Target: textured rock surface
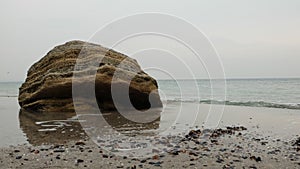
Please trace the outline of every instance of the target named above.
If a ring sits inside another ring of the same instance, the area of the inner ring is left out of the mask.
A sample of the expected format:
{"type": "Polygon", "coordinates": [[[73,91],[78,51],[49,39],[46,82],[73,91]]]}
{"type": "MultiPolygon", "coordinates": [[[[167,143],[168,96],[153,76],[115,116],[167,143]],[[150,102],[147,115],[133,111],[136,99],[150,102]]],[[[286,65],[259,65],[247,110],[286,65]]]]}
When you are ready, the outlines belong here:
{"type": "MultiPolygon", "coordinates": [[[[99,107],[103,110],[114,110],[116,102],[112,102],[111,85],[117,86],[114,93],[123,93],[116,97],[123,97],[124,89],[129,94],[130,100],[133,106],[138,109],[147,109],[151,107],[161,107],[162,105],[157,89],[157,81],[142,71],[137,61],[113,50],[109,50],[99,45],[78,41],[70,41],[53,49],[44,57],[32,66],[28,71],[26,80],[19,89],[19,103],[21,107],[27,110],[53,112],[70,112],[74,111],[72,95],[72,84],[75,86],[86,86],[95,83],[95,93],[99,107]],[[76,63],[81,66],[81,69],[76,69],[76,74],[81,75],[73,79],[74,69],[76,63]],[[93,69],[97,72],[95,77],[93,69]],[[113,74],[118,71],[117,76],[113,74]],[[151,94],[151,105],[149,100],[151,94]],[[97,62],[100,58],[101,63],[97,62]]],[[[83,95],[83,99],[88,99],[89,96],[84,96],[86,91],[82,90],[83,95]]],[[[117,104],[122,106],[122,98],[117,104]]],[[[125,102],[124,107],[128,106],[125,102]]]]}

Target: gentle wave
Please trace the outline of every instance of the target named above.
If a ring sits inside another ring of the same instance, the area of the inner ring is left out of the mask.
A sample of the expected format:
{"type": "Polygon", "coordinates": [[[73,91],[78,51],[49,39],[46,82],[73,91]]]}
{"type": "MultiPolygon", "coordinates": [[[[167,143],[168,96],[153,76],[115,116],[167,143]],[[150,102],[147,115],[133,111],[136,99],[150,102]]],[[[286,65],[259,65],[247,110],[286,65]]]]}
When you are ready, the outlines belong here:
{"type": "Polygon", "coordinates": [[[248,101],[244,102],[234,101],[228,101],[210,100],[200,100],[202,101],[196,100],[186,100],[174,99],[172,100],[166,100],[169,102],[182,102],[199,103],[199,102],[203,104],[210,104],[227,105],[241,106],[254,107],[261,107],[274,108],[289,109],[293,109],[300,110],[300,104],[294,103],[272,103],[261,101],[248,101]]]}
{"type": "MultiPolygon", "coordinates": [[[[300,110],[300,103],[273,103],[262,101],[248,101],[244,102],[236,101],[229,101],[211,100],[200,100],[202,101],[197,100],[189,99],[191,100],[173,99],[169,99],[165,101],[172,102],[185,102],[196,103],[209,104],[228,105],[240,106],[255,107],[261,107],[274,108],[289,109],[293,109],[300,110]]],[[[16,95],[0,95],[0,98],[7,97],[5,98],[14,97],[19,97],[16,95]]]]}

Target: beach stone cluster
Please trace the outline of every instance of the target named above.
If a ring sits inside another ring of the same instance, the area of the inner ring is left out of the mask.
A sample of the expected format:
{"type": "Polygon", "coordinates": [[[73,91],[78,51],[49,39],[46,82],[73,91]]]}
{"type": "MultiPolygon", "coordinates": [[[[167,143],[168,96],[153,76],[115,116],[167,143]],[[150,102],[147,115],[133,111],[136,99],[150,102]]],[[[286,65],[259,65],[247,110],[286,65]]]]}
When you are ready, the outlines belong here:
{"type": "Polygon", "coordinates": [[[191,130],[188,134],[177,137],[157,138],[154,140],[158,143],[174,142],[175,140],[180,139],[178,143],[167,152],[153,151],[153,155],[139,158],[132,156],[119,156],[112,151],[108,151],[97,145],[87,138],[83,138],[61,144],[55,144],[51,145],[43,144],[39,146],[25,145],[12,146],[0,149],[0,165],[3,168],[93,168],[122,168],[126,169],[139,168],[222,168],[226,169],[241,168],[253,169],[260,168],[299,168],[300,164],[300,153],[295,149],[299,144],[299,139],[287,140],[283,140],[256,132],[243,126],[229,126],[225,128],[211,129],[203,129],[191,130]]]}
{"type": "Polygon", "coordinates": [[[298,152],[300,152],[300,136],[296,141],[295,140],[293,144],[292,144],[295,148],[297,151],[298,152]]]}
{"type": "Polygon", "coordinates": [[[19,89],[19,104],[23,109],[41,112],[74,112],[74,106],[72,96],[72,85],[81,86],[91,83],[95,84],[95,95],[97,99],[98,106],[103,110],[116,110],[115,104],[112,98],[111,90],[111,86],[115,84],[118,85],[118,90],[122,91],[127,88],[123,86],[129,86],[128,96],[133,107],[137,109],[148,109],[151,107],[161,107],[162,105],[157,89],[158,87],[156,80],[143,71],[136,60],[113,50],[105,48],[99,45],[80,41],[71,41],[61,45],[57,46],[50,51],[40,60],[31,66],[28,71],[26,80],[19,89]],[[89,63],[93,63],[100,58],[101,62],[97,65],[96,75],[91,79],[90,67],[89,63]],[[80,63],[81,68],[78,73],[84,75],[74,80],[73,76],[76,63],[80,63]],[[119,76],[112,82],[115,71],[118,71],[119,76]],[[148,99],[151,93],[151,103],[148,99]]]}

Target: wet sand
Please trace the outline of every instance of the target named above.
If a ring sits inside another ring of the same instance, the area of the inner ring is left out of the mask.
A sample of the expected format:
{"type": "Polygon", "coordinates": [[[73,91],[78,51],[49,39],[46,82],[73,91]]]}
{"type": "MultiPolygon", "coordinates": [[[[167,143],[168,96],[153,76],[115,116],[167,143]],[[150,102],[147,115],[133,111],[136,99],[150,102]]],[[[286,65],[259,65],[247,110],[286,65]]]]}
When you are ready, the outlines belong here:
{"type": "MultiPolygon", "coordinates": [[[[169,142],[181,140],[177,145],[170,146],[167,151],[158,151],[154,148],[151,156],[138,158],[134,158],[127,156],[119,156],[114,153],[110,152],[105,148],[97,145],[83,133],[81,127],[71,121],[54,131],[41,132],[37,132],[41,126],[37,125],[35,121],[56,120],[62,120],[55,116],[51,119],[44,114],[42,117],[25,115],[20,113],[17,120],[17,124],[21,126],[19,132],[23,132],[29,142],[18,146],[11,142],[13,146],[0,148],[0,168],[160,168],[260,168],[300,168],[300,144],[295,144],[298,138],[300,123],[300,110],[295,110],[229,106],[225,106],[225,110],[218,128],[223,128],[223,130],[205,130],[201,127],[206,118],[210,105],[201,104],[199,108],[200,111],[194,124],[187,125],[186,123],[191,119],[184,114],[179,116],[181,120],[178,124],[177,128],[174,128],[173,134],[179,131],[187,129],[189,131],[196,126],[200,127],[195,131],[178,137],[169,137],[169,142]],[[248,130],[236,130],[233,128],[226,129],[227,126],[244,126],[248,130]]],[[[159,129],[165,130],[177,116],[176,112],[180,103],[171,103],[165,110],[159,122],[159,129]]],[[[195,111],[195,104],[191,103],[184,103],[182,107],[182,113],[195,111]]],[[[156,138],[155,142],[162,142],[167,141],[156,138]]],[[[73,115],[68,115],[60,118],[69,118],[73,115]]],[[[213,105],[217,107],[221,105],[213,105]]]]}
{"type": "Polygon", "coordinates": [[[20,109],[17,101],[18,97],[0,97],[0,116],[1,114],[0,123],[0,147],[7,147],[10,145],[15,145],[25,143],[27,143],[26,138],[23,132],[20,128],[19,119],[19,111],[20,109]]]}
{"type": "Polygon", "coordinates": [[[156,153],[152,157],[140,158],[132,158],[124,156],[117,156],[104,150],[89,140],[83,141],[71,142],[64,144],[36,146],[24,145],[1,149],[0,162],[0,168],[92,168],[299,168],[300,164],[300,155],[293,141],[282,140],[269,137],[256,135],[248,131],[230,130],[218,130],[217,134],[206,139],[202,138],[203,132],[195,131],[186,136],[179,144],[170,151],[162,154],[156,153]]]}

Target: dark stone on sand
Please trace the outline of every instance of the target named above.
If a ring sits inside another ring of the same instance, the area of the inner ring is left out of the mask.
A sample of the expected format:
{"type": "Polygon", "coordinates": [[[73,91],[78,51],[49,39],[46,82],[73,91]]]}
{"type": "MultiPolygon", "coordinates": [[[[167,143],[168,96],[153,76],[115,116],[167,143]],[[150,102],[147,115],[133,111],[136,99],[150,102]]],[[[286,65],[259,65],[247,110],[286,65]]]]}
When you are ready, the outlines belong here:
{"type": "Polygon", "coordinates": [[[300,137],[296,139],[297,140],[292,141],[291,145],[292,143],[292,146],[294,146],[296,151],[299,152],[300,150],[300,137]]]}
{"type": "Polygon", "coordinates": [[[242,157],[241,155],[242,159],[247,159],[248,157],[244,155],[242,157]]]}
{"type": "Polygon", "coordinates": [[[264,145],[268,144],[268,142],[264,141],[260,143],[262,144],[260,145],[264,145]]]}
{"type": "Polygon", "coordinates": [[[65,151],[65,149],[61,148],[57,149],[54,149],[53,152],[58,153],[66,152],[65,151]]]}
{"type": "Polygon", "coordinates": [[[214,139],[211,139],[211,143],[216,144],[218,143],[218,140],[214,139]]]}
{"type": "Polygon", "coordinates": [[[223,163],[225,161],[223,159],[219,158],[217,158],[216,162],[219,163],[223,163]]]}
{"type": "Polygon", "coordinates": [[[20,150],[14,150],[15,154],[16,153],[20,152],[20,150]]]}
{"type": "Polygon", "coordinates": [[[198,138],[201,134],[201,130],[191,130],[187,136],[185,137],[190,137],[194,139],[198,138]]]}
{"type": "Polygon", "coordinates": [[[149,162],[149,164],[155,166],[159,167],[163,162],[162,161],[154,162],[150,161],[152,162],[149,162]]]}
{"type": "MultiPolygon", "coordinates": [[[[28,71],[26,80],[19,89],[19,104],[23,109],[40,112],[74,112],[74,105],[72,97],[72,89],[79,88],[95,84],[95,93],[98,105],[101,110],[116,110],[116,104],[121,106],[128,107],[127,103],[128,99],[124,102],[123,95],[117,96],[119,98],[113,102],[111,90],[113,85],[117,94],[126,92],[129,93],[130,103],[137,109],[147,109],[155,107],[163,107],[157,90],[158,86],[156,80],[143,71],[136,60],[113,50],[105,48],[99,45],[80,41],[71,41],[61,45],[57,46],[50,51],[40,60],[31,66],[28,71]],[[74,70],[76,64],[79,64],[81,69],[74,70]],[[74,77],[74,73],[79,76],[74,77]],[[92,72],[96,73],[95,77],[92,72]],[[115,72],[118,72],[116,77],[115,72]]],[[[92,99],[90,95],[86,93],[86,90],[82,90],[83,104],[92,99]]]]}
{"type": "Polygon", "coordinates": [[[139,162],[144,163],[148,161],[144,159],[139,162]]]}
{"type": "Polygon", "coordinates": [[[179,154],[181,151],[177,149],[175,149],[171,151],[168,153],[174,155],[179,155],[179,154]]]}
{"type": "Polygon", "coordinates": [[[21,156],[16,156],[16,159],[21,159],[23,157],[21,156]]]}
{"type": "Polygon", "coordinates": [[[251,160],[255,160],[257,162],[261,162],[262,161],[261,157],[251,156],[250,158],[251,160]]]}
{"type": "Polygon", "coordinates": [[[75,162],[79,163],[83,163],[85,161],[81,159],[77,159],[78,160],[75,162]]]}
{"type": "Polygon", "coordinates": [[[254,141],[260,142],[261,140],[262,139],[256,138],[254,138],[254,141]]]}
{"type": "Polygon", "coordinates": [[[299,138],[294,141],[293,140],[292,146],[300,146],[300,136],[299,138]]]}
{"type": "Polygon", "coordinates": [[[196,156],[198,156],[198,153],[194,151],[189,151],[189,155],[196,156]]]}
{"type": "Polygon", "coordinates": [[[76,145],[84,145],[86,144],[82,141],[79,141],[74,144],[76,145]]]}

